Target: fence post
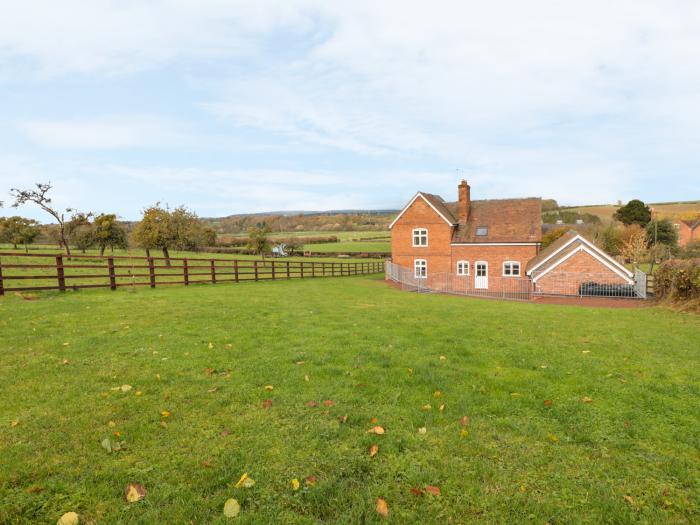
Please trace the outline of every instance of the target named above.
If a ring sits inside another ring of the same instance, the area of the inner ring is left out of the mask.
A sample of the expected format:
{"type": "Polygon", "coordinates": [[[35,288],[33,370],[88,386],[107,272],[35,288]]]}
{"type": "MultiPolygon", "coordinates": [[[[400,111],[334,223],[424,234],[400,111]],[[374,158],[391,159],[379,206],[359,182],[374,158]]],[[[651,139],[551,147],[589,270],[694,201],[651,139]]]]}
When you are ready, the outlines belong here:
{"type": "Polygon", "coordinates": [[[117,284],[116,286],[116,281],[114,261],[113,257],[108,257],[108,268],[110,285],[110,289],[112,290],[116,290],[117,284]]]}
{"type": "Polygon", "coordinates": [[[304,264],[305,264],[302,260],[300,268],[300,276],[303,280],[304,276],[304,264]]]}
{"type": "Polygon", "coordinates": [[[277,262],[273,260],[272,262],[271,273],[272,280],[274,280],[276,279],[275,268],[275,262],[277,262]]]}
{"type": "Polygon", "coordinates": [[[150,287],[155,289],[156,285],[156,278],[155,273],[154,258],[152,257],[148,257],[149,275],[150,283],[150,287]]]}
{"type": "Polygon", "coordinates": [[[259,280],[258,271],[258,262],[256,259],[254,262],[254,277],[255,281],[257,281],[259,280]]]}
{"type": "Polygon", "coordinates": [[[3,296],[4,294],[4,287],[2,273],[2,263],[0,258],[0,296],[3,296]]]}
{"type": "Polygon", "coordinates": [[[65,290],[65,277],[63,265],[63,257],[59,254],[56,258],[57,277],[59,290],[63,293],[65,290]]]}
{"type": "Polygon", "coordinates": [[[212,284],[216,284],[216,277],[215,262],[212,258],[210,261],[211,274],[211,278],[212,284]]]}
{"type": "Polygon", "coordinates": [[[189,278],[188,259],[184,257],[183,262],[183,273],[184,285],[189,285],[189,278]]]}
{"type": "Polygon", "coordinates": [[[314,278],[316,276],[315,273],[315,268],[317,263],[313,261],[311,263],[311,269],[312,273],[311,277],[314,278]]]}
{"type": "Polygon", "coordinates": [[[237,284],[239,281],[239,276],[238,263],[238,259],[234,260],[234,280],[237,284]]]}
{"type": "Polygon", "coordinates": [[[289,279],[290,279],[290,262],[288,261],[286,261],[286,278],[289,279]]]}

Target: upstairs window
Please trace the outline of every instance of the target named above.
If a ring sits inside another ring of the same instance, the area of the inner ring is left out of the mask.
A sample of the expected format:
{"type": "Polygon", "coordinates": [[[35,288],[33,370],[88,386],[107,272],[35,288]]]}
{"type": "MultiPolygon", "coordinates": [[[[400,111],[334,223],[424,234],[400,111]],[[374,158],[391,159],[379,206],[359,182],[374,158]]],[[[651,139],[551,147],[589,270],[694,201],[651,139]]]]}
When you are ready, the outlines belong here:
{"type": "Polygon", "coordinates": [[[414,278],[427,278],[427,261],[423,259],[416,259],[414,262],[414,278]]]}
{"type": "Polygon", "coordinates": [[[488,234],[488,227],[486,226],[480,226],[476,228],[476,236],[487,236],[488,234]]]}
{"type": "Polygon", "coordinates": [[[413,230],[413,247],[421,247],[428,246],[428,230],[424,228],[418,228],[413,230]]]}
{"type": "Polygon", "coordinates": [[[513,261],[507,261],[503,263],[503,276],[520,276],[520,263],[513,261]]]}
{"type": "Polygon", "coordinates": [[[457,264],[457,275],[466,276],[470,275],[469,274],[469,262],[467,261],[458,261],[457,264]]]}

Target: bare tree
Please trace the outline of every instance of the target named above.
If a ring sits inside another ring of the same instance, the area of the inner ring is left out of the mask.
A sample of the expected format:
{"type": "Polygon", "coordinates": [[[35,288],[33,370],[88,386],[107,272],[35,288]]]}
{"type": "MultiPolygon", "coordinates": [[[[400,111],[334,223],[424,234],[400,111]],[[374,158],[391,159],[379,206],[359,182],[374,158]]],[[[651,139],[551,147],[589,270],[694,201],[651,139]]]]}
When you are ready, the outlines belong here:
{"type": "MultiPolygon", "coordinates": [[[[67,255],[71,256],[70,248],[66,238],[65,226],[66,222],[64,212],[60,212],[55,208],[51,206],[52,199],[47,195],[52,187],[51,183],[35,183],[37,189],[22,190],[15,188],[10,189],[10,194],[16,199],[12,206],[16,208],[28,202],[34,203],[51,216],[58,222],[60,241],[65,250],[67,255]]],[[[70,213],[74,211],[72,208],[67,208],[65,212],[70,213]]]]}

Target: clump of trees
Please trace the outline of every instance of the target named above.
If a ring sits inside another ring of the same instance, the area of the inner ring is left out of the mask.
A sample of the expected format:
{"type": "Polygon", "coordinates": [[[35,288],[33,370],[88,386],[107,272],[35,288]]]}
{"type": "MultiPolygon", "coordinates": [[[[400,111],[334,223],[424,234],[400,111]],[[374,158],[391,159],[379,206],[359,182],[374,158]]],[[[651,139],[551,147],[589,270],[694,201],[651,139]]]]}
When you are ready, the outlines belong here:
{"type": "Polygon", "coordinates": [[[261,224],[249,229],[248,236],[248,248],[256,255],[260,255],[264,258],[266,253],[270,252],[270,241],[269,237],[270,231],[270,227],[266,224],[261,224]]]}
{"type": "Polygon", "coordinates": [[[618,221],[626,225],[636,224],[644,228],[651,220],[652,216],[650,208],[645,203],[637,199],[635,199],[630,201],[625,205],[621,207],[614,213],[613,218],[618,221]]]}
{"type": "Polygon", "coordinates": [[[29,219],[18,216],[14,216],[6,218],[0,218],[0,242],[8,243],[13,245],[16,250],[20,244],[24,246],[26,252],[28,253],[28,245],[33,243],[40,233],[39,223],[33,219],[29,219]]]}
{"type": "Polygon", "coordinates": [[[143,210],[142,220],[135,227],[132,233],[132,237],[136,244],[146,250],[147,256],[151,257],[151,250],[156,249],[161,250],[166,261],[166,265],[170,265],[170,249],[196,251],[206,246],[214,246],[216,242],[216,233],[199,219],[195,213],[182,206],[172,210],[157,203],[143,210]]]}

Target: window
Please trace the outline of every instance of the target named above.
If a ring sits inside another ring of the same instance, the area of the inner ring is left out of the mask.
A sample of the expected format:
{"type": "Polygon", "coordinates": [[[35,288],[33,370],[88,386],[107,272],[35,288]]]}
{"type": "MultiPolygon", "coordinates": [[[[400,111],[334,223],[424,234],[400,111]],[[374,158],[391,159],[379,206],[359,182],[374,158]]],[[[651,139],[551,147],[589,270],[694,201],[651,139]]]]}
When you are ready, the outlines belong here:
{"type": "Polygon", "coordinates": [[[428,230],[423,228],[413,229],[413,246],[416,247],[428,246],[428,230]]]}
{"type": "Polygon", "coordinates": [[[414,274],[415,278],[427,278],[427,261],[423,259],[416,259],[414,262],[414,274]]]}
{"type": "Polygon", "coordinates": [[[457,264],[457,275],[469,276],[469,262],[467,261],[458,261],[457,264]]]}
{"type": "Polygon", "coordinates": [[[503,276],[520,276],[520,263],[513,261],[507,261],[503,263],[503,276]]]}
{"type": "Polygon", "coordinates": [[[488,234],[488,227],[486,226],[480,226],[476,228],[476,235],[479,236],[487,236],[488,234]]]}

